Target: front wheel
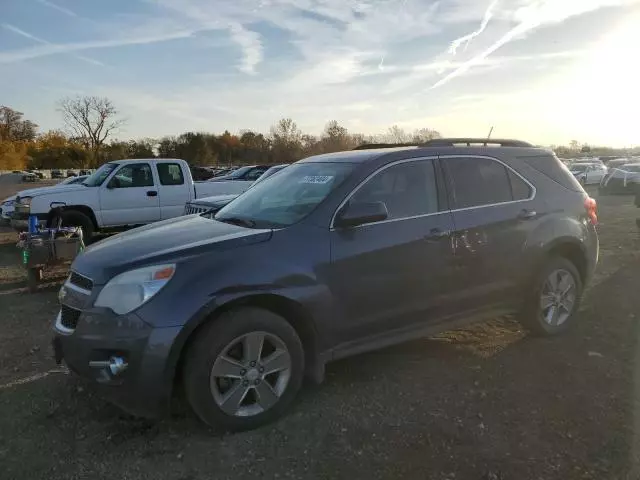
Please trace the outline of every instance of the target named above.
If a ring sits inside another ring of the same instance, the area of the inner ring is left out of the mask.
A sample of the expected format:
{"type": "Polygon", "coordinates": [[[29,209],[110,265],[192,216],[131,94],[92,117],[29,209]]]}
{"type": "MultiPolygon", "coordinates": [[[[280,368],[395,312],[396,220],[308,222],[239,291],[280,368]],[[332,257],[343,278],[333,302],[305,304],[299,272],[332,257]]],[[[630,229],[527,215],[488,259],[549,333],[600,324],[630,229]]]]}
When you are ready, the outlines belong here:
{"type": "Polygon", "coordinates": [[[85,213],[75,210],[65,210],[62,214],[62,226],[69,227],[82,227],[83,241],[87,244],[91,242],[94,232],[94,226],[93,222],[85,213]]]}
{"type": "Polygon", "coordinates": [[[532,333],[542,336],[552,336],[563,332],[572,324],[579,306],[583,288],[581,278],[574,264],[564,257],[555,257],[548,260],[536,279],[529,299],[526,303],[520,319],[524,326],[528,328],[532,333]]]}
{"type": "Polygon", "coordinates": [[[209,425],[235,431],[253,429],[270,422],[282,415],[293,400],[301,387],[304,369],[304,353],[302,344],[294,328],[283,318],[269,311],[258,308],[246,307],[226,312],[196,333],[197,337],[187,352],[184,374],[185,392],[191,406],[200,419],[209,425]]]}

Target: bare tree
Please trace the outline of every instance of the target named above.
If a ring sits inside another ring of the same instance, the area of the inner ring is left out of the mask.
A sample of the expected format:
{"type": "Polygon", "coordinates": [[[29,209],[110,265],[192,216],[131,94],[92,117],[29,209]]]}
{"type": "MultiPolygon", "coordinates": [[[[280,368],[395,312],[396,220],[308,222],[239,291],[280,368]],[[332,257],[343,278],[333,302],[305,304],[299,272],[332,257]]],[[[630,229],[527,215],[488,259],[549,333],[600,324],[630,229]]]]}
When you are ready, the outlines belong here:
{"type": "Polygon", "coordinates": [[[64,121],[67,126],[73,133],[74,137],[85,140],[93,155],[93,163],[98,164],[100,150],[108,136],[124,124],[124,120],[116,118],[118,111],[108,98],[93,96],[77,96],[72,98],[66,98],[60,101],[59,108],[63,115],[64,121]]]}

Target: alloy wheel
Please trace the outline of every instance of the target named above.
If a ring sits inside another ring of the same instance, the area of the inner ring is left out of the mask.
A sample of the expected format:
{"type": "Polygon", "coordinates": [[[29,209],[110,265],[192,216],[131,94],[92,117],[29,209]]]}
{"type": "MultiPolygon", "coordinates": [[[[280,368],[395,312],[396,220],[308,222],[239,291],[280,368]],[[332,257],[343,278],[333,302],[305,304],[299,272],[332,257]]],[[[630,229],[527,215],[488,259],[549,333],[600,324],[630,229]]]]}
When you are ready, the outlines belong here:
{"type": "Polygon", "coordinates": [[[291,356],[284,342],[278,336],[265,332],[251,332],[234,339],[223,349],[214,362],[210,376],[210,387],[213,398],[220,409],[229,416],[247,417],[257,415],[268,410],[276,404],[284,393],[291,377],[291,356]]]}
{"type": "Polygon", "coordinates": [[[551,272],[543,284],[540,301],[540,306],[543,319],[549,325],[555,327],[562,325],[570,316],[575,306],[577,293],[576,282],[573,276],[569,271],[562,269],[558,269],[551,272]]]}

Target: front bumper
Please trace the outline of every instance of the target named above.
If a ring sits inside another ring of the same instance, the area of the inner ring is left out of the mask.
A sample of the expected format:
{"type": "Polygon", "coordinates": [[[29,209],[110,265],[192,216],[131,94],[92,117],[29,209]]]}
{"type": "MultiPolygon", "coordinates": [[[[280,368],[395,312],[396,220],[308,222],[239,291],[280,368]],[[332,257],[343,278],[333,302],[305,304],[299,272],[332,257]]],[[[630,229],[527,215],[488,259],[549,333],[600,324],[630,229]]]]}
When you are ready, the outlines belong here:
{"type": "Polygon", "coordinates": [[[64,320],[60,312],[55,322],[53,343],[57,362],[64,361],[71,371],[95,385],[102,396],[124,410],[134,415],[153,418],[161,415],[169,410],[173,381],[173,370],[168,368],[171,348],[182,327],[154,328],[134,313],[126,315],[117,315],[110,310],[93,308],[78,310],[79,304],[92,304],[91,295],[69,287],[68,281],[64,287],[66,291],[62,308],[67,314],[70,310],[77,321],[75,328],[69,328],[68,317],[64,320]],[[118,358],[126,363],[126,368],[115,374],[107,365],[111,358],[118,358]]]}
{"type": "MultiPolygon", "coordinates": [[[[28,230],[28,220],[29,214],[16,211],[14,211],[11,216],[10,223],[11,227],[19,231],[23,231],[28,230]]],[[[45,228],[48,218],[48,214],[34,214],[37,216],[39,225],[41,228],[45,228]]]]}

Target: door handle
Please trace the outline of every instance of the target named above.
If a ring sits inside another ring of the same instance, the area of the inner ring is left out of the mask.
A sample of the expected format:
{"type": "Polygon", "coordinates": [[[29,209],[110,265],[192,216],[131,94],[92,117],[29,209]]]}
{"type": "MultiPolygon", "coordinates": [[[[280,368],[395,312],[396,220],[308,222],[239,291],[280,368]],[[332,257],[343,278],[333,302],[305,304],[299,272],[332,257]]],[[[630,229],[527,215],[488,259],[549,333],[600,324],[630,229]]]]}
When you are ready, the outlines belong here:
{"type": "Polygon", "coordinates": [[[519,212],[518,218],[522,220],[527,220],[535,218],[537,216],[537,212],[536,211],[523,209],[520,213],[519,212]]]}
{"type": "Polygon", "coordinates": [[[158,192],[156,191],[150,190],[152,191],[148,191],[147,190],[146,195],[150,197],[154,197],[158,195],[158,192]]]}

